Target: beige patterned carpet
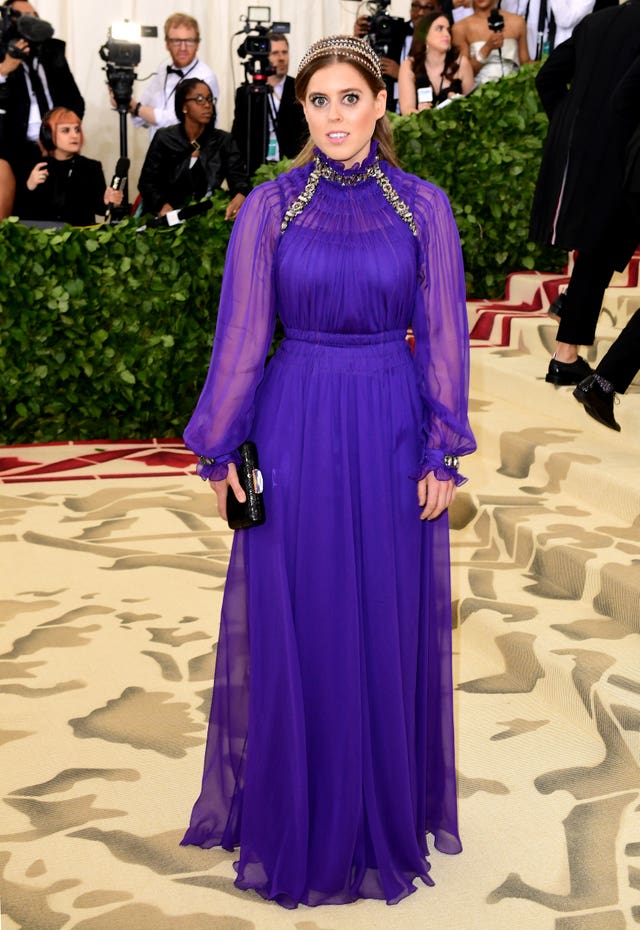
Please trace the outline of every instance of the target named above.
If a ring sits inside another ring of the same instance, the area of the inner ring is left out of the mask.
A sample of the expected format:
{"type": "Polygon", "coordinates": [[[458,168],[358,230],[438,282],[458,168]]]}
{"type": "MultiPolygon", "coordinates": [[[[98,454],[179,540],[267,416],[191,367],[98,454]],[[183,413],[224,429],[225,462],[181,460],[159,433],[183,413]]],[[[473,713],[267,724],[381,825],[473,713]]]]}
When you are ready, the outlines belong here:
{"type": "MultiPolygon", "coordinates": [[[[285,910],[233,888],[232,854],[177,845],[199,786],[217,623],[231,533],[215,514],[213,495],[189,473],[193,461],[178,443],[77,444],[0,449],[0,618],[1,764],[0,877],[2,930],[503,930],[623,930],[640,924],[640,397],[635,386],[616,409],[623,433],[614,434],[588,419],[570,393],[543,383],[554,328],[544,313],[557,282],[527,274],[512,281],[508,304],[469,305],[473,334],[472,410],[481,451],[464,465],[470,477],[454,508],[455,661],[460,811],[465,851],[460,857],[431,856],[436,888],[422,887],[395,908],[371,900],[339,908],[285,910]]],[[[609,290],[599,353],[640,299],[635,270],[609,290]]]]}

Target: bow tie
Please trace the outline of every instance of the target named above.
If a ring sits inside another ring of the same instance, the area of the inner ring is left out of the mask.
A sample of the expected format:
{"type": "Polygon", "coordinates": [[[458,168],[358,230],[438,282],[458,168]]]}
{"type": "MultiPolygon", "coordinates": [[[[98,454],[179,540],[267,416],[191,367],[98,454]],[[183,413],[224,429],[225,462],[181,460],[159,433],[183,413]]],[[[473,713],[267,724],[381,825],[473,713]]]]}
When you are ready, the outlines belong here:
{"type": "Polygon", "coordinates": [[[172,66],[167,66],[167,74],[177,74],[181,79],[184,75],[183,71],[181,69],[170,67],[172,66]]]}

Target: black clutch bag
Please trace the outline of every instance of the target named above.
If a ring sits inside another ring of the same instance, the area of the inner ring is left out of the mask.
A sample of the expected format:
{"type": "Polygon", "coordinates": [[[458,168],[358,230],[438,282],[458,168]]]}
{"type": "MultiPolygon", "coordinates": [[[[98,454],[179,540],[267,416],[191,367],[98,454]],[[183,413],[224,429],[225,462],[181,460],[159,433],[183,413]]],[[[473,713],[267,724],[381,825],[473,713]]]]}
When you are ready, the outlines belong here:
{"type": "Polygon", "coordinates": [[[241,463],[237,467],[239,481],[246,495],[246,502],[242,503],[238,501],[231,487],[227,489],[227,520],[231,529],[241,529],[263,524],[266,520],[263,496],[263,481],[259,466],[257,449],[254,443],[250,441],[246,441],[239,447],[238,451],[241,457],[241,463]]]}

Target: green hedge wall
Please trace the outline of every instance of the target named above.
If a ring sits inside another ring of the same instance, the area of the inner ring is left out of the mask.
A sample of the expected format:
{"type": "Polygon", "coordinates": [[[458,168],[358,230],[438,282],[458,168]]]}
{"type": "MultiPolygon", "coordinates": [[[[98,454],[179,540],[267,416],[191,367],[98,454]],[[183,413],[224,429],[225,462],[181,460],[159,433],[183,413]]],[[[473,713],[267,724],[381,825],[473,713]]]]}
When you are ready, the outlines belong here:
{"type": "Polygon", "coordinates": [[[540,105],[534,82],[539,65],[526,65],[516,74],[496,83],[483,85],[469,97],[455,100],[443,109],[394,119],[394,137],[403,168],[431,181],[444,189],[449,197],[460,234],[465,260],[468,295],[478,298],[503,296],[506,275],[514,270],[529,269],[560,270],[567,256],[555,249],[541,248],[528,240],[529,217],[548,120],[540,105]]]}
{"type": "Polygon", "coordinates": [[[223,218],[223,194],[215,195],[219,202],[210,212],[176,228],[136,231],[138,221],[127,221],[118,226],[44,231],[5,221],[0,228],[0,292],[3,296],[0,318],[0,437],[5,444],[73,439],[145,438],[179,435],[201,385],[208,362],[228,230],[223,218]]]}
{"type": "MultiPolygon", "coordinates": [[[[55,231],[24,227],[10,219],[0,225],[0,443],[11,444],[78,439],[145,438],[179,436],[193,407],[208,365],[224,258],[230,227],[223,219],[225,195],[217,193],[213,210],[178,227],[137,232],[140,220],[127,220],[117,226],[55,231]]],[[[534,70],[529,66],[513,77],[489,86],[441,110],[393,119],[398,154],[403,167],[442,186],[450,198],[463,243],[469,295],[496,296],[503,290],[505,275],[514,268],[557,268],[563,256],[543,251],[527,241],[528,216],[546,124],[533,85],[534,70]]],[[[284,163],[276,168],[260,168],[256,180],[263,180],[286,167],[284,163]]]]}

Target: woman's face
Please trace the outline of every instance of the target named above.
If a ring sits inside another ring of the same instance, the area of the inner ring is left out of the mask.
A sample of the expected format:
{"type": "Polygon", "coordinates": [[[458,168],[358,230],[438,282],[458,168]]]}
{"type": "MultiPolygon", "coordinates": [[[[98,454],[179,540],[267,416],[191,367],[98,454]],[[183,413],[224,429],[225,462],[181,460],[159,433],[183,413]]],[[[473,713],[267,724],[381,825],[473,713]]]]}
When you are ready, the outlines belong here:
{"type": "Polygon", "coordinates": [[[444,52],[448,51],[451,46],[451,32],[448,19],[444,16],[437,18],[432,24],[427,34],[426,39],[427,48],[436,51],[444,52]]]}
{"type": "Polygon", "coordinates": [[[186,118],[200,125],[205,125],[209,123],[213,117],[215,102],[210,89],[206,83],[200,82],[193,87],[185,99],[184,109],[186,118]]]}
{"type": "Polygon", "coordinates": [[[309,82],[303,104],[311,138],[316,146],[329,158],[341,162],[348,168],[362,161],[369,153],[371,139],[377,122],[385,113],[386,91],[380,91],[376,96],[356,67],[344,62],[339,62],[320,69],[314,73],[309,82]]]}
{"type": "Polygon", "coordinates": [[[55,132],[55,149],[54,154],[56,158],[63,159],[71,158],[75,154],[80,152],[82,145],[82,131],[80,122],[74,123],[59,123],[55,132]]]}

